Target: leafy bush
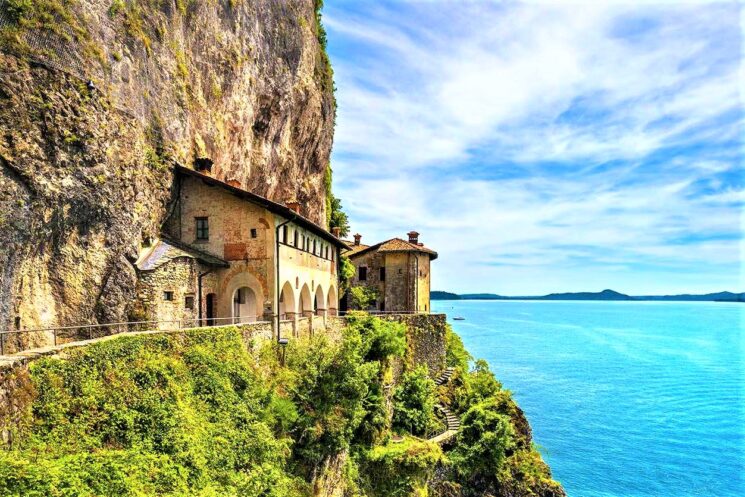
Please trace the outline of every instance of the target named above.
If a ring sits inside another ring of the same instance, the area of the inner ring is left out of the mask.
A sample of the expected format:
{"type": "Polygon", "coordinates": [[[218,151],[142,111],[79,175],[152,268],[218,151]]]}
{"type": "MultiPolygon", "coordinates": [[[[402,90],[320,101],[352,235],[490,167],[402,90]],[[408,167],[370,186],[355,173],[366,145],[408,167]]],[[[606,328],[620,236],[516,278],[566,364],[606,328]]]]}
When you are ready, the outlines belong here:
{"type": "Polygon", "coordinates": [[[401,323],[379,319],[363,313],[353,313],[348,316],[347,323],[347,333],[355,333],[359,335],[362,341],[363,351],[363,356],[366,361],[383,361],[393,357],[403,357],[406,350],[406,327],[401,323]]]}
{"type": "Polygon", "coordinates": [[[349,289],[350,303],[352,309],[361,310],[367,310],[373,308],[374,310],[378,295],[377,288],[364,286],[356,286],[349,289]]]}
{"type": "Polygon", "coordinates": [[[442,450],[437,444],[406,437],[403,441],[375,447],[364,454],[363,462],[365,477],[364,487],[368,496],[373,497],[392,497],[418,495],[414,492],[421,491],[426,492],[427,483],[433,474],[437,465],[445,460],[442,450]]]}
{"type": "Polygon", "coordinates": [[[435,382],[429,377],[427,366],[421,365],[402,375],[400,383],[396,388],[394,395],[393,422],[394,430],[404,431],[417,435],[423,435],[435,424],[434,415],[434,406],[436,402],[435,389],[435,382]]]}
{"type": "Polygon", "coordinates": [[[487,400],[471,407],[461,419],[461,428],[457,436],[457,445],[450,458],[453,462],[457,472],[470,478],[483,477],[495,480],[498,471],[507,453],[514,444],[513,440],[514,432],[508,416],[499,413],[493,400],[487,400]]]}
{"type": "Polygon", "coordinates": [[[339,266],[340,288],[342,294],[347,292],[349,290],[350,280],[354,277],[356,269],[354,265],[346,255],[341,255],[339,259],[339,266]]]}
{"type": "Polygon", "coordinates": [[[471,355],[466,350],[460,337],[455,333],[453,331],[449,324],[447,325],[445,338],[446,340],[446,365],[454,368],[461,373],[468,373],[470,363],[473,359],[471,355]]]}
{"type": "Polygon", "coordinates": [[[369,386],[377,377],[379,366],[375,363],[363,363],[359,341],[346,339],[339,343],[330,343],[323,337],[318,337],[303,346],[288,347],[287,365],[292,372],[292,379],[286,387],[290,397],[298,409],[299,416],[291,431],[295,440],[294,457],[302,474],[309,476],[327,458],[349,447],[355,432],[365,415],[364,402],[369,394],[369,386]]]}
{"type": "Polygon", "coordinates": [[[30,436],[20,441],[13,451],[2,453],[4,458],[16,461],[13,475],[0,474],[1,495],[183,495],[186,488],[193,495],[303,495],[306,483],[284,470],[291,455],[292,440],[264,420],[273,418],[264,414],[277,394],[264,387],[236,328],[229,327],[220,330],[194,331],[184,335],[160,335],[119,338],[72,351],[68,360],[44,359],[33,364],[31,372],[38,395],[33,405],[34,429],[30,436]]]}

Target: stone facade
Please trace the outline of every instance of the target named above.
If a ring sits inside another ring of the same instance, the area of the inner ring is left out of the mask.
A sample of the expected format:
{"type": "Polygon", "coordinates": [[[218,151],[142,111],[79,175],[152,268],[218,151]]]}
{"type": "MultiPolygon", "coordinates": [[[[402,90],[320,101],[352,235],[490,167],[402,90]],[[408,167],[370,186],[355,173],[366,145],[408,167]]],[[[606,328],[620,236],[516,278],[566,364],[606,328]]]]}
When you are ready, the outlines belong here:
{"type": "Polygon", "coordinates": [[[418,243],[418,233],[412,231],[408,242],[401,239],[394,239],[371,246],[360,245],[358,236],[352,245],[348,255],[356,270],[351,282],[351,286],[364,286],[376,289],[378,297],[373,310],[384,312],[430,312],[430,289],[431,285],[430,264],[438,254],[418,243]]]}
{"type": "Polygon", "coordinates": [[[434,378],[446,368],[446,339],[447,323],[445,314],[411,314],[409,315],[393,315],[381,316],[382,319],[392,320],[403,323],[407,329],[407,350],[405,361],[407,367],[423,364],[427,365],[431,377],[434,378]]]}
{"type": "Polygon", "coordinates": [[[142,320],[202,320],[207,324],[217,324],[274,321],[279,313],[282,320],[288,321],[315,316],[335,315],[338,308],[337,267],[341,242],[328,232],[304,218],[296,211],[259,197],[236,186],[218,181],[206,175],[179,167],[171,211],[163,229],[165,240],[157,242],[173,245],[173,249],[151,248],[144,249],[137,264],[141,274],[138,290],[138,307],[142,320]],[[174,252],[184,257],[172,257],[174,252]]]}

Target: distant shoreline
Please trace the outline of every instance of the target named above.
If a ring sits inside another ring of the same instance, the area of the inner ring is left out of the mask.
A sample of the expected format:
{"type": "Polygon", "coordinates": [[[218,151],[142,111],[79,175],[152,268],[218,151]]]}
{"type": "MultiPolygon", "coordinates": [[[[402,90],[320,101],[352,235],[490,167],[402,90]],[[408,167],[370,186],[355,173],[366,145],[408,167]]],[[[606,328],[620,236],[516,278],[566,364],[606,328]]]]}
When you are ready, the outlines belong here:
{"type": "Polygon", "coordinates": [[[497,300],[506,301],[510,300],[545,301],[658,301],[681,302],[745,302],[745,293],[721,292],[706,294],[690,294],[647,296],[632,296],[611,290],[604,290],[600,292],[555,293],[542,296],[506,296],[488,293],[466,294],[458,294],[441,291],[431,291],[431,300],[448,301],[471,300],[497,300]]]}

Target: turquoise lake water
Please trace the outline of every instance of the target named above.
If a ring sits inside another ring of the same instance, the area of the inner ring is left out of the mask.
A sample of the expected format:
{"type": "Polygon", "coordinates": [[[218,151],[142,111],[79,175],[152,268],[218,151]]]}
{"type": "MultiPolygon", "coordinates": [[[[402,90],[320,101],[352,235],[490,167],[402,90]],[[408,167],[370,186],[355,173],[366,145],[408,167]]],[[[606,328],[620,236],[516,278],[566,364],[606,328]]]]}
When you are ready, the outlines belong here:
{"type": "Polygon", "coordinates": [[[474,357],[486,359],[498,378],[510,389],[530,420],[535,438],[556,479],[562,482],[570,497],[630,497],[745,496],[745,305],[723,303],[475,301],[433,301],[433,312],[444,312],[474,357]],[[466,321],[452,321],[453,316],[464,316],[466,321]]]}

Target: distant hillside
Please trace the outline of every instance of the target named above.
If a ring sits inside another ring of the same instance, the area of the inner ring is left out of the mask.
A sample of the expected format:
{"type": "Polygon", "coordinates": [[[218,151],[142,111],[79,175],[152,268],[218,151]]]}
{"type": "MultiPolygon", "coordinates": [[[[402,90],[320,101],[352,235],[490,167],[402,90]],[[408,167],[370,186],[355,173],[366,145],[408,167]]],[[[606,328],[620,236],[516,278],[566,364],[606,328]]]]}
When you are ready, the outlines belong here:
{"type": "Polygon", "coordinates": [[[607,289],[600,292],[588,292],[566,293],[555,293],[540,297],[534,297],[535,299],[544,300],[611,300],[615,301],[620,300],[635,300],[635,298],[609,289],[607,289]]]}
{"type": "Polygon", "coordinates": [[[745,293],[720,292],[700,295],[688,294],[653,296],[631,296],[608,289],[598,292],[554,293],[542,296],[505,296],[489,293],[465,294],[458,294],[441,291],[432,291],[431,296],[432,300],[589,300],[612,301],[705,301],[732,302],[745,302],[745,293]]]}
{"type": "Polygon", "coordinates": [[[700,295],[688,294],[665,296],[641,296],[636,298],[640,300],[665,301],[726,301],[734,301],[745,302],[745,293],[734,293],[726,291],[724,292],[720,292],[700,295]]]}
{"type": "Polygon", "coordinates": [[[431,300],[460,300],[461,296],[454,293],[447,292],[443,291],[431,291],[430,296],[431,300]]]}

